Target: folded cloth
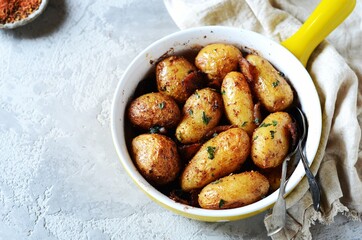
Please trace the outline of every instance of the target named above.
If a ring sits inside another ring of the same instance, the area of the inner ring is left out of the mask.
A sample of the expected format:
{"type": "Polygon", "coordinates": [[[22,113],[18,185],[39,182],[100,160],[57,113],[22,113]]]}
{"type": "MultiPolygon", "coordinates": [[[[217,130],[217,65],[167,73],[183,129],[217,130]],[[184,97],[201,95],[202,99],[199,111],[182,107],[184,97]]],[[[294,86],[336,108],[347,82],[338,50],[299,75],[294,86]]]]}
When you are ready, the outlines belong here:
{"type": "MultiPolygon", "coordinates": [[[[352,65],[360,78],[354,72],[332,44],[326,41],[319,45],[312,55],[308,63],[307,69],[311,76],[317,89],[321,102],[323,118],[323,126],[321,142],[316,156],[311,167],[312,172],[316,175],[321,187],[321,212],[314,212],[308,183],[305,177],[287,197],[287,225],[284,230],[273,236],[274,239],[311,239],[310,226],[316,221],[326,224],[333,222],[334,217],[340,212],[355,220],[361,220],[362,210],[362,144],[360,143],[361,129],[359,124],[362,120],[362,107],[361,94],[358,90],[358,81],[362,82],[362,60],[360,55],[362,31],[361,18],[358,14],[353,14],[354,19],[350,21],[352,28],[341,28],[346,32],[340,33],[344,41],[335,40],[338,50],[347,48],[348,63],[352,65]],[[354,35],[348,34],[348,30],[353,31],[354,35]]],[[[175,23],[182,29],[206,25],[223,25],[246,29],[261,33],[277,41],[281,41],[292,35],[301,25],[300,20],[304,20],[308,13],[303,7],[298,5],[301,1],[286,0],[282,1],[272,0],[267,1],[263,0],[164,0],[166,6],[175,23]]],[[[268,231],[271,225],[270,211],[265,218],[265,225],[268,231]]],[[[316,6],[316,2],[310,0],[302,3],[306,6],[310,4],[316,6]]],[[[355,12],[361,12],[362,6],[358,2],[355,12]]]]}

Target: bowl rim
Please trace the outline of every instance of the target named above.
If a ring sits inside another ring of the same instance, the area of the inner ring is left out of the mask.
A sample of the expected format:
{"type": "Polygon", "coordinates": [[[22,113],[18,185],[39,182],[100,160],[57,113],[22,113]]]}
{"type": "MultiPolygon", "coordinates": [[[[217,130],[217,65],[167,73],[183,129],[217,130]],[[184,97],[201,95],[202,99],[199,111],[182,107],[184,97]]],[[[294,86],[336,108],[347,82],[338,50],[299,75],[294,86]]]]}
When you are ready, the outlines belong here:
{"type": "MultiPolygon", "coordinates": [[[[308,72],[295,56],[280,44],[269,38],[258,33],[243,29],[233,27],[215,26],[202,26],[179,31],[166,36],[156,41],[148,46],[135,57],[127,67],[117,85],[114,95],[111,108],[111,129],[113,142],[120,160],[124,168],[129,175],[140,189],[144,191],[149,197],[164,207],[171,210],[176,213],[190,218],[206,221],[221,221],[236,220],[254,215],[267,209],[273,205],[276,201],[279,189],[270,194],[266,197],[254,203],[238,208],[217,210],[213,210],[198,208],[175,202],[160,192],[146,181],[138,171],[133,163],[125,143],[124,137],[117,136],[117,124],[119,124],[118,117],[116,114],[119,100],[124,93],[122,87],[126,82],[127,75],[131,69],[137,65],[141,58],[151,55],[150,52],[157,46],[168,41],[175,42],[180,36],[189,34],[199,34],[200,36],[204,33],[212,31],[221,31],[233,33],[242,33],[259,38],[279,50],[283,49],[283,54],[288,55],[289,58],[294,59],[294,65],[299,65],[299,70],[303,72],[310,81],[307,85],[312,83],[314,91],[307,93],[313,99],[315,110],[313,113],[318,121],[316,124],[317,131],[313,133],[314,138],[317,138],[318,146],[313,146],[310,155],[314,157],[308,162],[310,166],[316,156],[320,141],[322,128],[322,120],[320,102],[316,89],[308,72]],[[131,160],[132,164],[128,161],[131,160]],[[319,104],[315,102],[317,100],[319,104]]],[[[287,183],[286,188],[287,195],[295,188],[305,175],[304,169],[301,162],[299,162],[291,177],[287,183]]],[[[155,59],[163,54],[162,52],[155,59]]],[[[121,102],[126,105],[128,102],[121,102]]],[[[309,137],[309,130],[307,138],[309,137]]],[[[143,79],[139,79],[138,82],[143,79]]]]}
{"type": "Polygon", "coordinates": [[[40,15],[44,12],[45,9],[48,4],[49,0],[41,0],[39,7],[25,18],[19,20],[14,22],[2,24],[0,24],[0,29],[13,29],[18,27],[23,26],[33,21],[40,15]]]}

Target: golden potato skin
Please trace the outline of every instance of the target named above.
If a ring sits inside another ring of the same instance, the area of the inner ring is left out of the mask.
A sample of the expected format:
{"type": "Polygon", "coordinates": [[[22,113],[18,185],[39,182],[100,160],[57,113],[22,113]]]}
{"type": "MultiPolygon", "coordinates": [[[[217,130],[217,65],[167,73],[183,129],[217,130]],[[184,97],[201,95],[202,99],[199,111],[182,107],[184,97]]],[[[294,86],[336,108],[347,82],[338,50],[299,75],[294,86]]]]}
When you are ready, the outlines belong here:
{"type": "Polygon", "coordinates": [[[183,108],[182,113],[182,119],[176,129],[176,137],[181,143],[186,144],[198,142],[205,134],[215,127],[216,127],[219,122],[223,112],[223,104],[221,95],[214,90],[210,88],[205,88],[197,91],[188,98],[183,108]]]}
{"type": "Polygon", "coordinates": [[[223,132],[222,132],[202,145],[200,149],[187,165],[181,176],[181,188],[185,191],[190,191],[194,189],[199,189],[221,177],[225,176],[239,169],[249,155],[250,151],[250,140],[248,134],[243,130],[239,128],[232,128],[223,132]]]}
{"type": "Polygon", "coordinates": [[[284,110],[292,104],[293,100],[293,92],[290,86],[287,82],[271,64],[265,59],[257,55],[250,54],[245,57],[249,63],[255,67],[253,83],[255,93],[257,97],[265,108],[270,112],[275,112],[284,110]]]}
{"type": "Polygon", "coordinates": [[[170,96],[178,103],[184,103],[191,94],[197,89],[200,84],[201,80],[197,76],[197,74],[190,76],[191,73],[195,73],[197,71],[196,67],[183,57],[179,56],[170,56],[157,64],[156,69],[156,75],[157,85],[158,91],[170,96]]]}
{"type": "Polygon", "coordinates": [[[201,207],[207,209],[225,209],[241,207],[255,202],[259,200],[268,193],[269,183],[265,176],[255,171],[251,171],[249,172],[245,172],[224,177],[209,184],[203,188],[199,195],[198,202],[201,207]]]}
{"type": "Polygon", "coordinates": [[[152,127],[157,126],[168,128],[172,128],[176,127],[179,122],[181,118],[180,110],[178,106],[174,100],[170,97],[166,95],[157,92],[155,93],[149,93],[141,96],[132,101],[129,107],[128,112],[128,117],[133,125],[143,129],[147,130],[152,127]]]}
{"type": "Polygon", "coordinates": [[[135,162],[137,167],[142,175],[152,184],[159,185],[164,185],[169,183],[175,180],[179,173],[181,168],[180,160],[175,142],[168,137],[160,134],[141,134],[132,140],[132,148],[133,158],[135,162]]]}
{"type": "Polygon", "coordinates": [[[239,72],[229,72],[225,77],[222,83],[221,87],[221,91],[225,109],[225,113],[231,124],[236,125],[244,130],[251,136],[256,126],[254,122],[254,106],[251,91],[247,82],[243,74],[239,72]]]}
{"type": "Polygon", "coordinates": [[[285,112],[276,112],[268,115],[254,132],[252,137],[251,156],[253,161],[258,167],[263,168],[271,168],[276,167],[281,164],[284,159],[289,151],[290,139],[290,134],[289,127],[292,122],[292,120],[289,114],[285,112]]]}
{"type": "Polygon", "coordinates": [[[195,59],[195,64],[197,68],[206,73],[211,85],[218,87],[221,85],[223,79],[227,73],[237,70],[239,63],[240,58],[242,58],[242,54],[240,50],[234,46],[226,44],[216,43],[208,45],[201,49],[195,59]]]}

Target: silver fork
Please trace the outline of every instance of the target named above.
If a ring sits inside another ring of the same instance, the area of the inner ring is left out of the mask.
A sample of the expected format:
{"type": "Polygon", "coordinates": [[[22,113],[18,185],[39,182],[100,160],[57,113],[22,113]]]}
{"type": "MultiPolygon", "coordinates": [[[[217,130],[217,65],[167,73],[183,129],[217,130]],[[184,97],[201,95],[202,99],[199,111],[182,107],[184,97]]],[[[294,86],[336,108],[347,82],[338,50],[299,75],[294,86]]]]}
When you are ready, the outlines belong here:
{"type": "MultiPolygon", "coordinates": [[[[316,211],[320,211],[320,197],[321,199],[320,193],[320,189],[318,184],[314,176],[309,167],[308,162],[305,155],[304,155],[302,147],[302,141],[298,141],[298,147],[301,158],[305,171],[306,175],[310,188],[310,190],[313,202],[313,206],[316,211]]],[[[299,115],[300,119],[297,119],[299,125],[303,125],[299,127],[304,130],[302,133],[303,134],[301,138],[304,139],[307,131],[306,130],[307,129],[305,116],[304,115],[302,111],[298,108],[295,109],[299,112],[299,115]]]]}
{"type": "Polygon", "coordinates": [[[283,163],[282,168],[282,173],[280,186],[278,198],[273,208],[272,213],[272,223],[271,228],[272,230],[268,232],[268,236],[273,235],[281,230],[285,226],[286,220],[286,203],[284,198],[286,182],[287,163],[298,150],[305,169],[306,175],[309,183],[313,201],[314,209],[319,212],[320,204],[320,190],[315,178],[311,172],[308,165],[307,160],[303,152],[302,147],[302,143],[306,135],[307,131],[306,119],[302,111],[298,107],[294,107],[291,111],[292,116],[297,123],[299,139],[297,144],[295,144],[294,149],[288,154],[283,163]]]}
{"type": "Polygon", "coordinates": [[[286,221],[286,202],[284,198],[285,191],[286,181],[287,163],[291,158],[297,151],[299,147],[299,144],[296,144],[296,146],[293,150],[293,151],[289,153],[283,162],[282,167],[281,181],[280,186],[278,198],[273,208],[272,213],[272,223],[271,228],[272,230],[268,232],[268,236],[274,235],[274,234],[278,232],[283,228],[284,228],[286,221]]]}

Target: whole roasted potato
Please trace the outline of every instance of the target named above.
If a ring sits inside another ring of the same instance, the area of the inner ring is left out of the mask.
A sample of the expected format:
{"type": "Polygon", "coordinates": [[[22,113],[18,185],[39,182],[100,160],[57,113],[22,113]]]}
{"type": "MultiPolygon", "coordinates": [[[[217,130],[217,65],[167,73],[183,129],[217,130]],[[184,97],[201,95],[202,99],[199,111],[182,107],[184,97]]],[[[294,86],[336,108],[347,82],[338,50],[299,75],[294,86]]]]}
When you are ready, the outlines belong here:
{"type": "Polygon", "coordinates": [[[293,92],[290,86],[287,82],[285,78],[265,59],[257,55],[250,54],[246,56],[247,61],[253,66],[255,67],[254,76],[252,82],[255,93],[257,97],[260,101],[263,106],[270,112],[275,112],[284,110],[292,104],[293,100],[293,92]]]}
{"type": "Polygon", "coordinates": [[[284,112],[276,112],[268,115],[254,132],[252,137],[251,156],[253,161],[258,167],[263,168],[271,168],[276,167],[281,164],[284,159],[289,151],[290,143],[290,128],[292,124],[292,120],[288,113],[284,112]]]}
{"type": "Polygon", "coordinates": [[[152,184],[157,185],[164,185],[169,183],[175,180],[178,175],[181,168],[180,158],[179,157],[176,144],[169,137],[159,134],[141,134],[133,139],[132,144],[132,148],[133,158],[135,162],[137,167],[142,175],[152,184]]]}
{"type": "Polygon", "coordinates": [[[181,115],[179,108],[175,101],[170,97],[166,95],[159,93],[149,93],[139,97],[132,101],[128,109],[128,117],[132,124],[140,128],[147,130],[152,127],[156,126],[168,128],[175,128],[179,121],[180,121],[181,115]]]}
{"type": "Polygon", "coordinates": [[[254,106],[251,91],[247,82],[243,74],[239,72],[229,72],[225,77],[222,83],[221,87],[221,91],[226,115],[229,120],[231,124],[236,125],[244,130],[251,136],[256,126],[254,122],[254,106]]]}
{"type": "Polygon", "coordinates": [[[198,200],[199,204],[202,208],[211,209],[226,209],[240,207],[253,203],[261,199],[265,195],[267,194],[269,187],[269,183],[265,176],[255,171],[251,171],[249,172],[245,172],[224,177],[213,182],[204,187],[200,193],[198,200]]]}
{"type": "Polygon", "coordinates": [[[218,87],[221,85],[223,79],[227,73],[237,70],[239,63],[240,58],[242,58],[242,54],[239,49],[232,45],[217,43],[208,45],[201,49],[195,59],[195,64],[202,72],[206,73],[211,85],[218,87]]]}
{"type": "Polygon", "coordinates": [[[182,119],[176,129],[176,136],[179,141],[184,144],[194,143],[199,141],[204,135],[216,126],[219,122],[223,112],[223,104],[222,100],[221,95],[214,90],[210,88],[205,88],[197,91],[188,98],[183,108],[182,113],[182,119]]]}
{"type": "Polygon", "coordinates": [[[171,56],[159,62],[156,67],[156,75],[157,85],[158,91],[165,94],[170,96],[174,99],[179,103],[184,103],[191,94],[202,85],[202,80],[195,66],[191,64],[188,60],[183,57],[179,56],[171,56]]]}
{"type": "Polygon", "coordinates": [[[239,128],[232,128],[219,134],[202,145],[202,146],[185,168],[181,176],[181,188],[185,191],[190,191],[194,189],[199,189],[221,177],[225,176],[239,169],[249,155],[250,151],[250,140],[248,134],[243,130],[239,128]]]}

